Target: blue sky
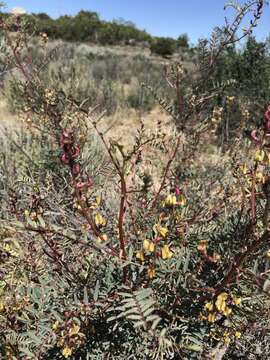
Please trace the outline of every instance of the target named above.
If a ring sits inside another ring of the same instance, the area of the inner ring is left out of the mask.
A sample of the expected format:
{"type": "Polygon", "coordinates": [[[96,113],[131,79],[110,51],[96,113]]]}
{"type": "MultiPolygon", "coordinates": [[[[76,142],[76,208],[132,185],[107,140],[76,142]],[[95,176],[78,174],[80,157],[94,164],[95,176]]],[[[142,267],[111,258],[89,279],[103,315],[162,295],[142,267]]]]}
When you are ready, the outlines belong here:
{"type": "MultiPolygon", "coordinates": [[[[45,12],[54,18],[64,14],[76,14],[80,9],[90,10],[98,12],[101,18],[105,20],[111,20],[121,18],[134,22],[139,28],[144,29],[153,35],[160,36],[167,36],[176,37],[183,33],[187,33],[194,44],[199,37],[207,37],[214,26],[223,24],[224,14],[223,8],[224,4],[224,0],[6,0],[5,2],[8,10],[17,7],[22,7],[28,12],[45,12]]],[[[270,34],[270,8],[266,7],[263,18],[255,33],[259,40],[263,39],[270,34]]]]}

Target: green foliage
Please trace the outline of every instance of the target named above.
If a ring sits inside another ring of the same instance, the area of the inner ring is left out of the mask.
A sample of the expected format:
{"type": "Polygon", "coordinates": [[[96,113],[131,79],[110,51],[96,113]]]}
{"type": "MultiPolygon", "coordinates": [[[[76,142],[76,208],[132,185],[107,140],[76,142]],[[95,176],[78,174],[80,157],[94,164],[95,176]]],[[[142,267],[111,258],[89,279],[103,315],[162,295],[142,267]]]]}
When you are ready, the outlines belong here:
{"type": "Polygon", "coordinates": [[[184,34],[180,35],[177,39],[177,46],[181,48],[187,48],[185,49],[189,48],[189,39],[187,34],[184,34]]]}
{"type": "Polygon", "coordinates": [[[163,57],[165,57],[169,56],[173,54],[175,49],[175,42],[173,39],[169,38],[164,38],[160,37],[153,41],[150,47],[151,53],[159,55],[163,57]]]}

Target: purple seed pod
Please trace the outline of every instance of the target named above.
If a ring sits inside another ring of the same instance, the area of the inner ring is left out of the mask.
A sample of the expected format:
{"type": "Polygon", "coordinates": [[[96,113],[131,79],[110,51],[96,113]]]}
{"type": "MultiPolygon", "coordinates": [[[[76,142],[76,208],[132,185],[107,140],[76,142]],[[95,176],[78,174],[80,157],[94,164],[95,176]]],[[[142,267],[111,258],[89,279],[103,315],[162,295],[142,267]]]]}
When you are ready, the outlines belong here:
{"type": "Polygon", "coordinates": [[[73,134],[71,130],[66,129],[65,131],[64,129],[60,136],[60,144],[63,146],[67,144],[72,144],[73,142],[73,134]]]}
{"type": "Polygon", "coordinates": [[[66,165],[68,165],[69,161],[69,159],[66,153],[63,153],[60,157],[61,162],[66,165]]]}
{"type": "Polygon", "coordinates": [[[252,140],[258,143],[260,142],[260,140],[257,136],[257,130],[255,129],[251,131],[251,136],[252,140]]]}
{"type": "Polygon", "coordinates": [[[84,190],[91,187],[93,185],[93,181],[89,176],[86,181],[81,181],[76,184],[76,189],[80,191],[84,190]]]}
{"type": "Polygon", "coordinates": [[[72,159],[75,159],[79,156],[80,152],[80,145],[75,145],[77,146],[72,147],[71,151],[71,155],[72,159]]]}
{"type": "Polygon", "coordinates": [[[264,118],[266,123],[270,122],[270,106],[268,106],[267,110],[264,115],[264,118]]]}

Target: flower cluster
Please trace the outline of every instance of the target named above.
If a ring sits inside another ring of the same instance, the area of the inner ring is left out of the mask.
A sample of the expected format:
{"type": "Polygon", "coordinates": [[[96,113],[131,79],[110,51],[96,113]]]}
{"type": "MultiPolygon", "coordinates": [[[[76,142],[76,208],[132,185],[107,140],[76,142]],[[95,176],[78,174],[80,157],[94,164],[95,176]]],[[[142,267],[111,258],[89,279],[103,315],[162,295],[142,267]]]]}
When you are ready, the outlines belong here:
{"type": "Polygon", "coordinates": [[[206,303],[204,307],[204,308],[208,313],[207,317],[203,316],[201,316],[202,321],[203,320],[208,320],[208,322],[213,323],[218,320],[223,316],[224,316],[228,317],[232,312],[232,307],[235,306],[239,306],[241,303],[241,298],[233,296],[232,296],[226,292],[222,292],[215,298],[211,301],[206,303]]]}
{"type": "Polygon", "coordinates": [[[76,348],[80,346],[85,339],[85,335],[81,331],[80,325],[71,318],[70,318],[69,314],[66,314],[66,320],[61,324],[58,320],[52,325],[52,329],[58,339],[57,344],[62,350],[62,355],[66,358],[70,357],[76,348]]]}

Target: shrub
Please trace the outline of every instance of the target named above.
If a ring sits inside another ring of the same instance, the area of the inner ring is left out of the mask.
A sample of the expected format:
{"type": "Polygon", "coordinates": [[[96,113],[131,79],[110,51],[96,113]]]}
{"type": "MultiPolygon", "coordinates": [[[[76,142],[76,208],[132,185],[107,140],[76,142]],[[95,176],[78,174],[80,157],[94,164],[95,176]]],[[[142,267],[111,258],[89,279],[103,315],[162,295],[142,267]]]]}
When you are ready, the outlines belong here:
{"type": "Polygon", "coordinates": [[[169,38],[164,38],[160,37],[162,38],[158,38],[154,41],[152,43],[150,46],[151,53],[159,55],[163,57],[165,57],[169,56],[173,54],[175,49],[175,42],[173,39],[169,38]]]}
{"type": "Polygon", "coordinates": [[[158,120],[155,128],[149,132],[142,121],[129,147],[111,139],[100,129],[104,113],[100,109],[87,106],[87,99],[80,101],[63,90],[48,86],[39,68],[30,71],[19,52],[14,53],[23,32],[21,28],[11,40],[9,21],[2,29],[6,39],[6,51],[14,66],[22,73],[22,78],[14,80],[19,111],[23,119],[22,135],[14,138],[9,136],[2,141],[0,163],[1,218],[0,243],[1,276],[0,289],[0,355],[8,359],[125,359],[195,359],[226,356],[231,359],[238,348],[247,359],[262,353],[257,344],[268,354],[267,335],[269,316],[269,212],[270,206],[269,149],[270,107],[266,108],[260,127],[252,130],[247,144],[241,123],[238,137],[225,157],[210,160],[203,159],[202,147],[216,123],[209,120],[211,102],[218,88],[200,92],[214,66],[213,57],[234,40],[239,25],[238,20],[252,9],[255,19],[251,24],[251,30],[261,16],[263,3],[259,1],[236,9],[236,19],[218,39],[215,33],[209,48],[208,67],[198,76],[192,92],[182,91],[180,86],[188,76],[177,63],[165,71],[166,80],[182,100],[169,104],[152,89],[148,88],[166,111],[171,114],[177,126],[171,132],[158,120]]]}

